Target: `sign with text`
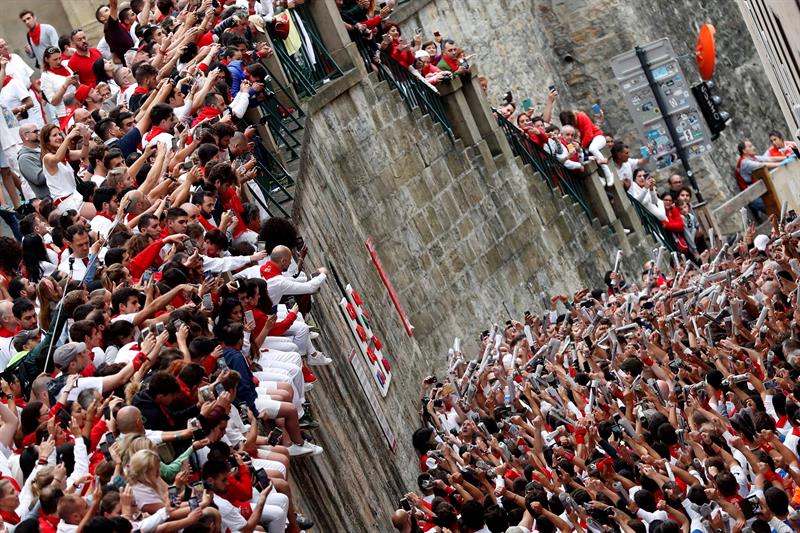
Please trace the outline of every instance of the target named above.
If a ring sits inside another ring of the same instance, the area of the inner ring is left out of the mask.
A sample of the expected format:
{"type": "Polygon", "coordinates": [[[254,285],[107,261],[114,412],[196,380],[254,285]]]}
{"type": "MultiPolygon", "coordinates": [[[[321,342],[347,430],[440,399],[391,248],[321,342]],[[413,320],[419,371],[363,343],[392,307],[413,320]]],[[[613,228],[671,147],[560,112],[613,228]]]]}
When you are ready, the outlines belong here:
{"type": "Polygon", "coordinates": [[[635,50],[628,51],[612,59],[611,65],[632,117],[637,124],[644,143],[660,170],[679,162],[675,143],[681,145],[690,159],[706,154],[711,150],[711,138],[689,85],[681,69],[669,39],[665,38],[639,47],[645,52],[646,61],[664,104],[663,110],[659,106],[635,50]],[[666,124],[668,119],[674,127],[677,138],[673,139],[666,124]]]}
{"type": "Polygon", "coordinates": [[[374,334],[371,328],[368,314],[364,310],[362,301],[359,294],[348,284],[345,288],[345,295],[340,302],[340,306],[343,310],[349,326],[372,377],[382,396],[386,397],[391,380],[391,367],[389,362],[382,353],[382,343],[374,334]]]}

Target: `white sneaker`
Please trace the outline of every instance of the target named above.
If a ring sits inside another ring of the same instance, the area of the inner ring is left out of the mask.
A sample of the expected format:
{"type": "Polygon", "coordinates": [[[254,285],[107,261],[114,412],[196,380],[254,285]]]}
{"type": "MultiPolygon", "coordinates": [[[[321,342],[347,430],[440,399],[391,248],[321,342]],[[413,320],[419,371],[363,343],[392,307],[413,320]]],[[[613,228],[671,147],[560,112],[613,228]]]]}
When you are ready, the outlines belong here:
{"type": "Polygon", "coordinates": [[[307,441],[305,441],[302,447],[305,449],[309,450],[312,456],[316,456],[322,454],[325,450],[320,446],[319,446],[307,441]]]}
{"type": "Polygon", "coordinates": [[[312,331],[310,334],[310,339],[312,340],[316,340],[320,336],[318,332],[312,331]]]}
{"type": "Polygon", "coordinates": [[[307,441],[302,445],[298,445],[293,443],[288,449],[290,456],[295,457],[303,456],[311,454],[314,450],[309,447],[306,447],[307,441]]]}
{"type": "Polygon", "coordinates": [[[332,359],[324,355],[324,353],[318,351],[308,356],[307,362],[309,366],[324,366],[328,365],[332,363],[332,359]]]}

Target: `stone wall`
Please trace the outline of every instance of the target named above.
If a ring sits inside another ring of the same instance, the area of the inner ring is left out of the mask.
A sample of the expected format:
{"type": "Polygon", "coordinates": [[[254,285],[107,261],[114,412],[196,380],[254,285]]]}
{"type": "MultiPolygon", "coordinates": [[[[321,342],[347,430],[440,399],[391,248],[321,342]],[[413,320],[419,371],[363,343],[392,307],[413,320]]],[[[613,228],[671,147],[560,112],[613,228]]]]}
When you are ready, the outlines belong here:
{"type": "MultiPolygon", "coordinates": [[[[610,228],[591,223],[579,206],[551,191],[536,173],[503,155],[486,158],[484,146],[464,147],[460,140],[453,143],[441,128],[417,110],[410,113],[396,92],[372,76],[364,78],[307,117],[305,144],[293,215],[313,255],[311,263],[334,270],[343,286],[350,282],[362,296],[373,327],[393,368],[393,380],[388,396],[379,401],[397,438],[397,451],[390,452],[345,357],[354,343],[337,305],[342,296],[333,278],[317,298],[314,317],[322,329],[322,347],[337,360],[333,368],[320,371],[320,381],[311,395],[322,425],[316,433],[327,454],[301,464],[294,474],[305,495],[303,504],[320,523],[321,531],[391,531],[388,519],[404,490],[414,489],[420,467],[411,446],[411,433],[419,426],[418,393],[422,379],[431,373],[444,374],[447,350],[454,336],[462,337],[465,353],[474,354],[477,333],[493,321],[502,323],[508,318],[504,305],[517,317],[525,310],[541,311],[539,290],[550,293],[602,286],[601,276],[622,243],[610,228]],[[409,339],[363,244],[370,237],[416,331],[409,339]]],[[[622,238],[633,254],[627,265],[640,264],[651,241],[622,238]]]]}
{"type": "MultiPolygon", "coordinates": [[[[569,2],[562,0],[414,0],[409,8],[397,13],[406,36],[419,26],[428,37],[436,30],[456,40],[467,52],[473,54],[490,81],[490,97],[498,103],[507,90],[512,90],[518,103],[528,96],[542,109],[548,85],[555,84],[560,95],[556,113],[567,105],[588,111],[592,104],[600,102],[605,112],[604,129],[628,142],[635,153],[641,144],[610,67],[611,58],[640,44],[664,37],[670,38],[687,77],[693,84],[699,80],[694,59],[694,47],[699,27],[705,23],[713,23],[717,30],[717,70],[714,78],[725,109],[731,113],[734,121],[715,143],[712,155],[692,162],[700,187],[712,204],[717,205],[737,190],[732,174],[736,158],[736,145],[742,137],[751,137],[758,147],[766,149],[768,132],[774,128],[786,132],[787,126],[741,15],[731,1],[717,0],[698,3],[691,0],[660,1],[644,0],[582,0],[569,2]]],[[[682,172],[680,165],[672,169],[682,172]]]]}

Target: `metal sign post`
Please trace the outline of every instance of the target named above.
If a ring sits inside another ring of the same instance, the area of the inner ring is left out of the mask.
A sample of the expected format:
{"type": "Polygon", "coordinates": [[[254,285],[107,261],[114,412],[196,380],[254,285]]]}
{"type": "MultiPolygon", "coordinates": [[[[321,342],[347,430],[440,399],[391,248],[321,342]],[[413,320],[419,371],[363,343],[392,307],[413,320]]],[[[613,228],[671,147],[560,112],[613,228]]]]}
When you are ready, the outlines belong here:
{"type": "Polygon", "coordinates": [[[636,122],[658,169],[668,168],[680,161],[697,201],[695,208],[705,229],[714,228],[718,235],[719,230],[704,200],[689,162],[693,158],[703,156],[711,150],[711,136],[681,68],[669,39],[665,38],[639,46],[612,59],[612,68],[620,85],[630,112],[636,122]]]}

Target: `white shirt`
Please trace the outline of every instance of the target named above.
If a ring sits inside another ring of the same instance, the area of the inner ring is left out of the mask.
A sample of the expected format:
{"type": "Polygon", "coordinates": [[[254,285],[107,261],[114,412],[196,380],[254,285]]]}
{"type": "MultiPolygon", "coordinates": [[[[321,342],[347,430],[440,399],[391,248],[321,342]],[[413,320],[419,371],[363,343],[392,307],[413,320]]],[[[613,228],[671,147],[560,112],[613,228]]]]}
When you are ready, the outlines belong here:
{"type": "Polygon", "coordinates": [[[619,178],[623,182],[627,180],[632,181],[634,171],[639,167],[640,159],[629,158],[626,162],[620,164],[617,168],[617,174],[619,178]]]}
{"type": "Polygon", "coordinates": [[[224,531],[228,530],[231,533],[237,533],[246,527],[247,523],[238,508],[234,506],[227,500],[218,495],[214,494],[213,501],[220,513],[221,519],[221,530],[224,531]]]}
{"type": "Polygon", "coordinates": [[[290,295],[312,294],[318,291],[325,282],[327,278],[325,274],[321,274],[305,282],[299,282],[285,276],[276,276],[267,280],[268,288],[268,293],[272,302],[280,302],[283,296],[290,295]]]}
{"type": "Polygon", "coordinates": [[[91,230],[106,238],[114,225],[114,221],[107,218],[98,214],[97,216],[93,217],[90,222],[90,226],[91,230]]]}
{"type": "Polygon", "coordinates": [[[169,148],[173,147],[172,146],[174,136],[171,134],[166,132],[162,132],[152,138],[148,142],[146,139],[146,134],[142,139],[142,148],[146,148],[150,143],[163,143],[169,148]]]}
{"type": "Polygon", "coordinates": [[[68,401],[76,401],[81,391],[89,389],[95,390],[102,394],[103,392],[103,377],[82,377],[77,380],[76,386],[69,392],[68,401]]]}
{"type": "Polygon", "coordinates": [[[36,99],[30,95],[30,90],[25,87],[22,81],[17,79],[13,79],[0,90],[0,104],[10,111],[23,105],[23,100],[30,98],[32,102],[33,106],[27,110],[28,118],[18,119],[20,125],[33,124],[41,128],[44,124],[41,107],[36,99]]]}
{"type": "MultiPolygon", "coordinates": [[[[84,263],[83,259],[76,258],[73,264],[72,271],[72,279],[79,280],[83,280],[86,275],[88,265],[84,263]]],[[[62,259],[58,266],[58,270],[67,274],[71,273],[70,272],[69,258],[71,257],[71,253],[69,251],[65,251],[62,255],[62,259]]]]}
{"type": "MultiPolygon", "coordinates": [[[[61,102],[57,105],[52,103],[53,98],[66,81],[67,77],[55,73],[51,71],[44,71],[41,76],[40,81],[41,90],[54,110],[57,117],[61,117],[66,116],[67,112],[64,100],[67,96],[74,95],[76,87],[72,84],[65,92],[61,102]]],[[[72,72],[66,65],[62,65],[71,73],[72,72]]]]}
{"type": "Polygon", "coordinates": [[[31,84],[30,78],[34,73],[34,71],[19,55],[12,53],[6,66],[6,75],[18,80],[22,82],[26,89],[30,88],[31,84]]]}

